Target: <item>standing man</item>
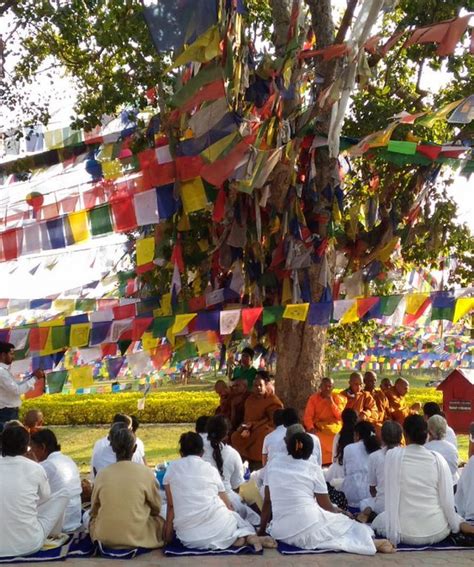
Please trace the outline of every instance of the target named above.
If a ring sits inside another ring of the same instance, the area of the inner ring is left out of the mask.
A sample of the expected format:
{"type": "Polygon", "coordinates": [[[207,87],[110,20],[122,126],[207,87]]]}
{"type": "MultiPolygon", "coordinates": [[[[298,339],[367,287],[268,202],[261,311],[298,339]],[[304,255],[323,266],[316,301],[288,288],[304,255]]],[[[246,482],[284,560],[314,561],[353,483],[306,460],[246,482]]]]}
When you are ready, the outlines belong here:
{"type": "Polygon", "coordinates": [[[359,420],[362,421],[376,422],[378,415],[377,408],[374,399],[370,393],[362,389],[362,375],[358,372],[354,372],[350,375],[349,384],[349,388],[341,392],[341,396],[346,400],[345,408],[354,410],[358,415],[359,420]]]}
{"type": "Polygon", "coordinates": [[[373,398],[375,402],[377,411],[377,416],[376,420],[373,420],[379,438],[381,434],[381,429],[384,421],[389,419],[388,414],[389,404],[386,396],[382,389],[376,389],[375,387],[377,380],[377,376],[375,372],[371,371],[367,371],[364,375],[364,391],[369,393],[373,398]]]}
{"type": "Polygon", "coordinates": [[[326,377],[321,380],[320,388],[318,392],[310,396],[306,406],[303,419],[306,430],[310,433],[317,435],[321,444],[322,456],[322,465],[330,465],[332,462],[332,450],[334,437],[339,432],[341,425],[341,413],[344,406],[344,400],[339,396],[333,392],[334,382],[331,378],[326,377]]]}
{"type": "Polygon", "coordinates": [[[14,345],[6,342],[0,341],[0,431],[2,431],[5,422],[19,418],[19,408],[21,404],[20,395],[25,393],[34,388],[37,380],[44,380],[44,372],[41,370],[36,370],[33,375],[20,382],[16,381],[10,371],[10,366],[14,359],[14,345]]]}
{"type": "Polygon", "coordinates": [[[247,386],[248,391],[252,391],[253,386],[253,382],[257,371],[252,365],[253,359],[255,354],[253,348],[247,347],[242,350],[241,356],[240,365],[234,368],[232,376],[231,381],[238,380],[246,380],[247,386]]]}
{"type": "Polygon", "coordinates": [[[417,402],[408,407],[405,397],[409,390],[409,382],[403,378],[398,378],[395,383],[386,393],[389,404],[388,414],[388,418],[398,422],[403,426],[405,418],[412,414],[418,413],[421,408],[421,404],[417,402]]]}

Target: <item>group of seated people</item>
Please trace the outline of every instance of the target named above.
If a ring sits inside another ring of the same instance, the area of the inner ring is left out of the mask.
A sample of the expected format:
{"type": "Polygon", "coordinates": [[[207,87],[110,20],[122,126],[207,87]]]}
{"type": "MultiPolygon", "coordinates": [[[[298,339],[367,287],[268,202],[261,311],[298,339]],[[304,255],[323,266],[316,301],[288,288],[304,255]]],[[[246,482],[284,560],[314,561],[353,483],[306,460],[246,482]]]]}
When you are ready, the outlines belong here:
{"type": "MultiPolygon", "coordinates": [[[[195,430],[182,434],[179,443],[180,458],[168,464],[161,491],[153,470],[146,466],[143,444],[136,436],[138,422],[125,414],[116,415],[107,436],[95,443],[91,464],[92,491],[89,499],[75,463],[63,454],[53,431],[38,424],[28,429],[20,422],[7,422],[1,437],[0,498],[3,505],[0,517],[0,557],[26,555],[39,551],[49,536],[88,530],[92,540],[113,548],[159,548],[177,538],[187,548],[215,550],[247,544],[257,550],[276,547],[278,541],[304,549],[336,550],[369,555],[393,552],[398,543],[427,545],[441,541],[451,533],[474,537],[474,501],[474,435],[471,439],[470,460],[461,476],[449,467],[455,447],[446,440],[446,422],[436,404],[425,404],[425,418],[411,410],[401,426],[397,420],[385,420],[380,429],[380,439],[375,425],[347,406],[341,413],[342,425],[332,441],[330,468],[325,466],[317,421],[310,433],[300,422],[297,410],[284,407],[269,386],[269,375],[257,370],[245,401],[242,422],[235,427],[222,412],[222,399],[216,415],[199,417],[195,430]],[[248,480],[244,460],[252,461],[253,471],[248,480]],[[83,509],[88,499],[91,507],[83,509]]],[[[329,388],[325,380],[320,389],[329,388]]]]}

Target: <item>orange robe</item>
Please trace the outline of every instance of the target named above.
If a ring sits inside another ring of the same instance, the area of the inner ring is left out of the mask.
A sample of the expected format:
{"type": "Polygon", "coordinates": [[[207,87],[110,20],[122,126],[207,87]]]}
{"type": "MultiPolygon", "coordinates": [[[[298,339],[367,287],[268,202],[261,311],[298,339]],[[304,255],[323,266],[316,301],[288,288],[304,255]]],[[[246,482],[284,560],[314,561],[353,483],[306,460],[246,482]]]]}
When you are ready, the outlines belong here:
{"type": "Polygon", "coordinates": [[[331,398],[325,398],[321,397],[320,393],[314,393],[308,400],[304,414],[304,425],[307,430],[314,430],[320,441],[322,452],[322,464],[332,464],[332,451],[333,441],[341,426],[341,415],[344,404],[344,400],[336,394],[331,394],[331,398]]]}
{"type": "Polygon", "coordinates": [[[404,397],[398,394],[394,387],[391,387],[387,392],[386,396],[388,400],[389,405],[388,414],[387,418],[396,421],[403,426],[403,423],[406,417],[412,413],[404,397]]]}
{"type": "Polygon", "coordinates": [[[245,403],[244,424],[250,427],[250,436],[245,438],[242,437],[239,431],[235,431],[231,437],[231,444],[240,454],[243,459],[260,462],[262,457],[263,442],[266,435],[274,429],[273,420],[273,414],[278,409],[283,408],[283,404],[276,395],[270,395],[260,397],[251,392],[245,403]]]}
{"type": "Polygon", "coordinates": [[[374,390],[370,392],[375,402],[377,410],[377,418],[374,422],[378,436],[380,436],[382,426],[385,421],[389,419],[389,403],[387,398],[385,394],[382,390],[374,390]]]}
{"type": "Polygon", "coordinates": [[[372,422],[376,422],[378,416],[377,407],[371,394],[365,391],[361,391],[355,395],[345,389],[340,395],[346,400],[345,408],[352,409],[357,412],[360,420],[372,422]]]}

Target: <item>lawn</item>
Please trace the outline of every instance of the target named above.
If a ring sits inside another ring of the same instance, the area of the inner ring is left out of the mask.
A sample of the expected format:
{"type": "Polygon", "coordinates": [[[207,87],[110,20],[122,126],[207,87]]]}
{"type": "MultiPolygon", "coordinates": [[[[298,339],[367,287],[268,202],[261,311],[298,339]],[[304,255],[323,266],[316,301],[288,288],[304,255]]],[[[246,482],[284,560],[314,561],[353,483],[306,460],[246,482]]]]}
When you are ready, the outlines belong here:
{"type": "MultiPolygon", "coordinates": [[[[142,425],[138,431],[138,436],[144,441],[148,464],[153,466],[165,460],[170,460],[178,458],[178,441],[181,433],[194,429],[192,424],[181,424],[177,425],[142,425]]],[[[56,433],[61,444],[63,452],[73,458],[78,465],[82,473],[87,473],[90,469],[90,462],[93,446],[96,441],[107,434],[108,428],[104,426],[53,426],[52,428],[56,433]]],[[[460,460],[467,461],[468,435],[458,435],[460,460]]]]}

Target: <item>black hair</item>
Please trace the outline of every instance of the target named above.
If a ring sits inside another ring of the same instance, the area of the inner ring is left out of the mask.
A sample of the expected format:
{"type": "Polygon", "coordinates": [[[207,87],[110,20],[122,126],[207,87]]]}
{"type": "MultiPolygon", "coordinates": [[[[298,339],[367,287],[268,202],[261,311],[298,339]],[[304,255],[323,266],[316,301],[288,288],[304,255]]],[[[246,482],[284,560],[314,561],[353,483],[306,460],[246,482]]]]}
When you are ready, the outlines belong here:
{"type": "Polygon", "coordinates": [[[398,422],[389,420],[383,423],[381,430],[381,437],[384,444],[388,449],[398,446],[401,442],[403,434],[403,430],[401,426],[398,422]]]}
{"type": "Polygon", "coordinates": [[[182,434],[179,441],[180,448],[180,452],[182,457],[193,456],[200,456],[203,452],[203,442],[202,438],[198,433],[192,432],[188,432],[182,434]]]}
{"type": "Polygon", "coordinates": [[[363,442],[365,448],[368,454],[370,454],[380,449],[380,442],[376,435],[375,427],[370,423],[366,421],[361,421],[356,424],[355,428],[355,432],[363,442]]]}
{"type": "Polygon", "coordinates": [[[131,415],[132,426],[132,430],[135,434],[140,425],[140,423],[138,419],[135,415],[131,415]]]}
{"type": "Polygon", "coordinates": [[[53,452],[60,451],[61,447],[57,440],[55,433],[51,430],[46,428],[42,428],[31,435],[31,440],[33,444],[40,445],[44,445],[48,453],[49,454],[53,452]]]}
{"type": "Polygon", "coordinates": [[[286,408],[282,411],[284,412],[283,417],[283,424],[286,428],[292,425],[300,423],[298,412],[293,408],[286,408]]]}
{"type": "Polygon", "coordinates": [[[255,357],[255,351],[251,348],[249,347],[245,347],[241,352],[241,354],[246,354],[250,356],[253,360],[254,355],[255,357]]]}
{"type": "Polygon", "coordinates": [[[284,412],[285,410],[281,408],[274,410],[273,417],[273,423],[275,427],[279,426],[284,425],[284,412]]]}
{"type": "Polygon", "coordinates": [[[113,424],[118,423],[125,423],[129,428],[132,424],[132,418],[128,415],[120,413],[116,413],[114,417],[112,422],[113,424]]]}
{"type": "Polygon", "coordinates": [[[128,427],[116,427],[111,431],[110,438],[110,443],[118,461],[126,461],[132,459],[136,445],[136,438],[134,433],[128,427]]]}
{"type": "Polygon", "coordinates": [[[342,427],[339,433],[339,439],[337,444],[336,453],[336,457],[337,461],[341,466],[343,463],[343,456],[345,447],[350,444],[354,442],[354,431],[355,427],[358,417],[356,412],[349,408],[345,408],[341,414],[342,422],[342,427]]]}
{"type": "Polygon", "coordinates": [[[442,415],[441,409],[439,405],[435,402],[430,402],[424,403],[423,410],[423,414],[429,417],[431,417],[435,415],[442,415]]]}
{"type": "Polygon", "coordinates": [[[422,416],[415,414],[413,415],[409,415],[404,421],[403,426],[404,434],[412,443],[420,445],[424,445],[426,441],[428,433],[428,427],[427,423],[422,416]]]}
{"type": "Polygon", "coordinates": [[[211,417],[203,415],[199,417],[198,417],[195,424],[195,429],[196,433],[206,433],[207,428],[207,424],[210,418],[211,417]]]}
{"type": "Polygon", "coordinates": [[[227,419],[221,415],[216,415],[218,416],[211,417],[207,423],[207,429],[208,439],[213,450],[213,457],[221,477],[223,477],[223,460],[221,448],[221,444],[228,434],[229,430],[229,424],[227,419]]]}
{"type": "Polygon", "coordinates": [[[260,379],[264,381],[265,383],[269,383],[271,379],[271,377],[268,371],[261,369],[256,372],[255,379],[260,379]]]}
{"type": "Polygon", "coordinates": [[[303,432],[299,432],[301,433],[296,433],[290,437],[286,443],[288,452],[294,459],[308,460],[313,453],[314,445],[313,440],[309,434],[303,432]]]}
{"type": "Polygon", "coordinates": [[[30,439],[28,431],[22,426],[14,426],[5,428],[2,433],[2,457],[11,456],[21,456],[25,454],[28,448],[30,439]]]}
{"type": "Polygon", "coordinates": [[[16,348],[15,347],[13,344],[12,344],[8,342],[0,341],[0,354],[10,353],[11,350],[16,348]]]}

